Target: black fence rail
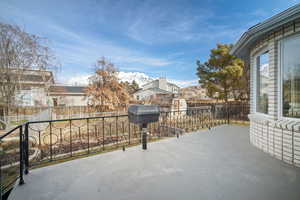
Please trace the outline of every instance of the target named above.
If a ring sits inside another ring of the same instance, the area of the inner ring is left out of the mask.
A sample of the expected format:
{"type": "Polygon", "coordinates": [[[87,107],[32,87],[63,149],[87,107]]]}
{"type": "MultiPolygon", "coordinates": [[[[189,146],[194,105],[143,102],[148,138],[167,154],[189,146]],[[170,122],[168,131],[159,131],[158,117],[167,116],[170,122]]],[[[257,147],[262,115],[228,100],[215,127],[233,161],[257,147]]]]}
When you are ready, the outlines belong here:
{"type": "MultiPolygon", "coordinates": [[[[138,126],[129,122],[127,114],[121,115],[95,117],[53,120],[28,122],[18,126],[0,137],[1,147],[0,152],[1,156],[0,163],[0,171],[1,193],[3,194],[9,190],[18,178],[20,184],[24,184],[23,174],[27,174],[30,168],[42,165],[49,162],[56,162],[75,157],[107,151],[120,148],[124,150],[128,146],[141,144],[141,128],[138,126]]],[[[181,134],[202,129],[209,129],[212,127],[223,124],[227,124],[233,121],[248,121],[247,116],[249,112],[249,107],[242,105],[206,105],[199,107],[189,108],[186,110],[180,110],[164,112],[160,113],[159,121],[148,125],[149,141],[153,141],[167,137],[179,137],[181,134]]]]}
{"type": "MultiPolygon", "coordinates": [[[[24,142],[23,133],[23,126],[19,125],[14,128],[0,137],[0,194],[2,195],[9,191],[14,184],[20,176],[21,175],[23,175],[24,164],[22,166],[20,160],[24,160],[24,147],[23,140],[24,142]]],[[[24,179],[20,180],[20,184],[21,184],[25,181],[22,180],[24,179]]]]}

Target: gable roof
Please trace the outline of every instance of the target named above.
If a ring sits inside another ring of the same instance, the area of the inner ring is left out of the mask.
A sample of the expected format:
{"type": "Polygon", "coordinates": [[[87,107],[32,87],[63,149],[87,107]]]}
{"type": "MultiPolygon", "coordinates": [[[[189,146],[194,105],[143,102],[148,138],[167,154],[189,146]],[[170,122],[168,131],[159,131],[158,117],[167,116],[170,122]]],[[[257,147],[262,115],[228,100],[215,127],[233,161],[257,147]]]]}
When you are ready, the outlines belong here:
{"type": "MultiPolygon", "coordinates": [[[[141,87],[143,88],[144,87],[155,82],[158,82],[159,80],[160,79],[156,79],[154,80],[142,85],[141,87]]],[[[168,85],[171,85],[175,87],[180,88],[180,87],[173,83],[166,81],[168,85]]]]}
{"type": "Polygon", "coordinates": [[[249,28],[240,38],[236,43],[232,49],[231,54],[239,56],[241,56],[245,55],[249,53],[249,46],[250,46],[263,35],[270,31],[280,27],[289,22],[291,22],[295,20],[300,18],[300,4],[296,4],[295,6],[291,7],[284,11],[275,15],[272,17],[268,19],[249,28]]]}
{"type": "Polygon", "coordinates": [[[84,94],[85,92],[86,87],[82,86],[73,86],[57,85],[53,85],[52,87],[51,85],[49,89],[50,93],[71,93],[84,94]]]}
{"type": "Polygon", "coordinates": [[[146,86],[155,82],[158,82],[158,79],[154,79],[156,80],[153,80],[145,84],[141,85],[142,88],[146,86]]]}
{"type": "Polygon", "coordinates": [[[171,92],[158,88],[146,88],[148,89],[143,89],[139,90],[133,94],[139,94],[137,93],[143,92],[149,90],[157,93],[166,94],[171,94],[171,92]]]}
{"type": "Polygon", "coordinates": [[[149,88],[149,90],[151,90],[155,92],[162,93],[166,93],[164,94],[168,93],[172,93],[171,92],[158,88],[149,88]]]}
{"type": "Polygon", "coordinates": [[[53,82],[53,77],[51,76],[47,76],[43,77],[43,75],[26,74],[25,74],[23,75],[22,75],[20,79],[22,80],[20,81],[27,82],[35,82],[42,83],[50,81],[53,82]]]}
{"type": "Polygon", "coordinates": [[[9,76],[14,79],[18,79],[23,84],[44,84],[48,82],[53,84],[54,83],[54,79],[52,71],[45,70],[31,69],[22,69],[13,68],[9,69],[6,69],[0,72],[1,76],[5,77],[5,73],[9,72],[9,76]]]}
{"type": "Polygon", "coordinates": [[[180,87],[173,83],[169,82],[166,83],[175,87],[180,88],[180,87]]]}

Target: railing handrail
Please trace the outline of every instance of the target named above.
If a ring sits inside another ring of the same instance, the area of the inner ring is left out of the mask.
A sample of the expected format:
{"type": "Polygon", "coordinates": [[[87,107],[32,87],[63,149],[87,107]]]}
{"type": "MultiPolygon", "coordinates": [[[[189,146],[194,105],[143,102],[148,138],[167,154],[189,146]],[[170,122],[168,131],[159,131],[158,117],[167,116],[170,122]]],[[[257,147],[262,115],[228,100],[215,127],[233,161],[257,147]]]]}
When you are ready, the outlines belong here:
{"type": "MultiPolygon", "coordinates": [[[[125,117],[129,115],[127,114],[117,114],[119,115],[114,115],[98,116],[90,117],[72,118],[59,119],[51,120],[40,120],[28,121],[16,126],[9,131],[0,136],[0,140],[7,136],[22,126],[24,126],[27,124],[45,123],[54,122],[60,122],[72,120],[73,121],[80,120],[84,120],[108,118],[121,117],[125,117]]],[[[199,109],[206,110],[210,108],[196,107],[188,107],[190,108],[183,109],[179,109],[167,111],[160,111],[160,113],[182,112],[197,109],[199,109]]],[[[205,106],[211,106],[209,105],[202,105],[205,106]]]]}
{"type": "Polygon", "coordinates": [[[26,123],[24,123],[19,125],[18,125],[7,132],[0,136],[0,141],[5,137],[6,137],[12,133],[16,130],[18,129],[26,123]]]}
{"type": "MultiPolygon", "coordinates": [[[[7,132],[2,135],[0,135],[0,140],[1,140],[9,135],[16,130],[22,126],[24,126],[27,124],[46,123],[53,122],[57,122],[70,121],[70,120],[74,121],[81,120],[100,119],[104,118],[104,119],[108,118],[121,117],[125,117],[129,115],[127,114],[118,114],[114,115],[99,116],[89,117],[71,118],[60,119],[50,120],[40,120],[28,121],[16,126],[7,132]]],[[[160,111],[160,113],[181,112],[199,109],[204,109],[202,110],[210,109],[208,108],[203,108],[203,106],[207,106],[217,105],[219,104],[213,103],[205,103],[200,107],[188,107],[184,109],[179,109],[167,111],[160,111]]],[[[245,103],[231,103],[227,104],[223,103],[224,104],[220,103],[219,105],[226,105],[224,106],[230,105],[236,106],[234,105],[245,105],[245,103]]]]}
{"type": "MultiPolygon", "coordinates": [[[[94,147],[106,148],[105,145],[118,144],[120,142],[131,144],[130,141],[134,142],[140,138],[135,134],[139,131],[138,126],[131,126],[131,122],[127,121],[128,113],[122,114],[116,113],[113,115],[108,115],[61,119],[28,121],[16,126],[7,132],[0,136],[0,143],[6,137],[14,133],[19,137],[19,142],[18,153],[20,157],[16,157],[15,163],[19,164],[20,170],[18,178],[20,178],[20,184],[24,183],[23,178],[23,173],[27,174],[28,172],[31,152],[30,151],[30,142],[29,138],[33,136],[30,132],[31,131],[36,134],[36,142],[43,145],[42,137],[46,136],[50,137],[48,142],[50,153],[46,151],[45,155],[41,154],[46,150],[39,149],[39,154],[35,154],[41,157],[41,161],[48,154],[50,155],[50,161],[52,161],[52,156],[60,156],[68,153],[72,157],[75,152],[83,150],[94,151],[94,147]],[[35,130],[30,127],[31,124],[42,124],[45,123],[49,123],[49,133],[43,136],[42,130],[35,130]],[[87,134],[84,139],[83,149],[78,149],[76,141],[77,139],[82,137],[81,134],[87,134]],[[57,153],[51,151],[57,147],[54,146],[57,141],[66,146],[62,146],[62,150],[66,149],[68,150],[57,153]],[[64,122],[69,123],[67,126],[55,128],[53,124],[55,122],[64,122]],[[72,121],[79,121],[81,120],[86,120],[86,124],[76,126],[72,121]],[[52,137],[57,138],[55,142],[52,141],[52,137]],[[125,137],[125,139],[118,140],[119,137],[125,137]],[[65,136],[71,138],[64,140],[65,136]],[[94,119],[102,119],[100,120],[90,121],[94,119]],[[119,118],[123,118],[122,120],[118,122],[119,118]],[[76,137],[72,142],[72,137],[76,137]],[[53,132],[57,130],[57,134],[53,132]],[[111,120],[104,120],[106,119],[113,119],[111,120]],[[117,131],[116,132],[112,134],[113,131],[117,131]],[[69,137],[66,133],[70,134],[69,137]],[[77,127],[78,129],[76,134],[77,127]]],[[[248,111],[249,106],[244,104],[222,104],[222,107],[218,107],[218,104],[207,104],[196,107],[178,108],[172,108],[169,110],[160,110],[161,118],[157,125],[158,129],[155,129],[156,124],[152,124],[152,133],[155,132],[154,137],[169,137],[173,134],[172,130],[169,133],[169,129],[182,129],[183,131],[193,129],[197,124],[203,128],[210,128],[216,125],[217,121],[221,119],[223,124],[228,124],[230,120],[230,117],[240,116],[243,121],[248,111]],[[229,106],[233,106],[231,111],[229,106]]],[[[2,168],[0,165],[0,171],[2,168]]]]}

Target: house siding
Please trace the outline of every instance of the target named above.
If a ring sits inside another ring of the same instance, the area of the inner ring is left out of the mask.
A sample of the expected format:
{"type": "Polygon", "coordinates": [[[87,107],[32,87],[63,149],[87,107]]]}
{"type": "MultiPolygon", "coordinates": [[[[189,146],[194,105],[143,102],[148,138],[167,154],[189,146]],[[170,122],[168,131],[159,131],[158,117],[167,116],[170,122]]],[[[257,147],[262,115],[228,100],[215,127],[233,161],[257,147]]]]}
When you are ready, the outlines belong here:
{"type": "Polygon", "coordinates": [[[279,42],[284,38],[293,35],[298,35],[300,31],[300,19],[283,26],[279,29],[274,30],[267,34],[253,45],[250,51],[250,103],[251,107],[249,116],[250,120],[250,141],[253,145],[276,158],[293,165],[300,167],[300,121],[281,118],[279,112],[280,108],[279,95],[279,81],[280,57],[279,42]],[[268,102],[269,106],[267,116],[255,112],[255,80],[256,76],[255,72],[256,64],[255,60],[258,52],[263,48],[267,48],[269,52],[269,72],[270,78],[268,90],[269,98],[268,102]]]}

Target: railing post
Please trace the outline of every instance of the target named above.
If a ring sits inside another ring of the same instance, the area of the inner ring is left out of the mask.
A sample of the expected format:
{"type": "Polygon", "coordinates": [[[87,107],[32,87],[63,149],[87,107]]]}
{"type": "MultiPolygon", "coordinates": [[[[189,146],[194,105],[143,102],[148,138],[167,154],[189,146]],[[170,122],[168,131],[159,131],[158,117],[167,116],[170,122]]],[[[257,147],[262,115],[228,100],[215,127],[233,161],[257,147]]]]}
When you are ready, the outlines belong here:
{"type": "MultiPolygon", "coordinates": [[[[2,169],[1,171],[2,165],[2,160],[1,158],[0,161],[0,200],[2,200],[2,193],[3,193],[1,185],[3,185],[2,182],[2,169]]],[[[3,149],[1,145],[1,138],[0,140],[0,155],[2,159],[3,154],[2,156],[3,152],[3,149]]]]}
{"type": "Polygon", "coordinates": [[[29,123],[26,123],[25,126],[25,142],[24,140],[25,144],[25,174],[28,174],[29,172],[29,123]]]}
{"type": "Polygon", "coordinates": [[[23,129],[22,128],[24,127],[20,126],[19,131],[19,145],[20,151],[19,149],[20,159],[20,167],[19,165],[20,170],[19,168],[20,178],[19,185],[23,185],[24,184],[23,173],[24,160],[23,155],[24,148],[23,139],[23,132],[22,134],[23,129]]]}
{"type": "Polygon", "coordinates": [[[130,123],[128,119],[128,144],[130,145],[131,134],[130,130],[131,131],[130,127],[130,123]]]}
{"type": "MultiPolygon", "coordinates": [[[[50,138],[50,161],[54,160],[53,159],[53,151],[52,136],[52,124],[50,120],[49,124],[50,138]]],[[[75,136],[76,138],[76,135],[75,136]]]]}
{"type": "Polygon", "coordinates": [[[117,139],[116,144],[116,148],[118,148],[119,144],[118,145],[119,140],[118,133],[118,116],[116,116],[115,121],[116,135],[116,141],[117,139]]]}
{"type": "Polygon", "coordinates": [[[147,132],[148,132],[147,128],[147,124],[145,123],[140,126],[141,130],[142,142],[142,148],[143,150],[147,150],[147,132]]]}
{"type": "Polygon", "coordinates": [[[105,126],[104,128],[105,124],[105,120],[103,116],[102,119],[102,149],[104,152],[105,148],[105,126]]]}
{"type": "Polygon", "coordinates": [[[88,147],[88,155],[90,152],[90,144],[89,131],[89,120],[87,117],[87,123],[86,121],[87,125],[87,135],[88,145],[87,143],[88,147]]]}
{"type": "Polygon", "coordinates": [[[295,160],[295,156],[294,153],[295,155],[294,150],[294,126],[292,126],[292,164],[294,164],[295,160]]]}
{"type": "Polygon", "coordinates": [[[227,112],[227,124],[231,123],[230,122],[230,116],[229,103],[227,103],[226,106],[227,110],[226,108],[227,112]]]}
{"type": "Polygon", "coordinates": [[[70,144],[70,155],[72,158],[72,123],[70,118],[69,123],[69,130],[70,144]]]}
{"type": "Polygon", "coordinates": [[[217,125],[215,124],[216,122],[216,118],[215,111],[216,107],[215,109],[215,104],[212,104],[211,106],[212,112],[212,116],[213,124],[212,122],[213,126],[217,125]]]}

